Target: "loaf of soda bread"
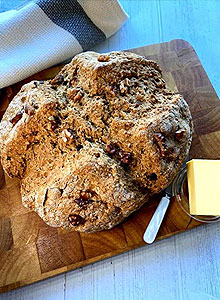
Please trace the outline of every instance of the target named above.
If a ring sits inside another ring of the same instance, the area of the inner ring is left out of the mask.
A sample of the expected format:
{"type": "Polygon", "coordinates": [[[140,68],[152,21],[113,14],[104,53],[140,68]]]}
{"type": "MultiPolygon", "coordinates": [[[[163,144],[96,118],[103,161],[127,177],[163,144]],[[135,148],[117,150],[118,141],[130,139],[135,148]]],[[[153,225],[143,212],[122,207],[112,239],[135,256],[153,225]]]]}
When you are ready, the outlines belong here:
{"type": "Polygon", "coordinates": [[[23,204],[36,212],[48,224],[55,227],[70,227],[83,232],[92,232],[113,227],[144,204],[150,196],[166,188],[180,169],[189,151],[192,138],[192,120],[188,105],[181,95],[174,93],[167,88],[160,69],[156,63],[136,54],[123,52],[112,52],[108,54],[100,54],[93,52],[85,52],[74,57],[71,63],[67,64],[54,79],[46,81],[33,81],[24,85],[18,94],[13,99],[4,115],[0,125],[0,140],[1,162],[6,173],[11,177],[18,177],[21,181],[21,192],[23,204]]]}

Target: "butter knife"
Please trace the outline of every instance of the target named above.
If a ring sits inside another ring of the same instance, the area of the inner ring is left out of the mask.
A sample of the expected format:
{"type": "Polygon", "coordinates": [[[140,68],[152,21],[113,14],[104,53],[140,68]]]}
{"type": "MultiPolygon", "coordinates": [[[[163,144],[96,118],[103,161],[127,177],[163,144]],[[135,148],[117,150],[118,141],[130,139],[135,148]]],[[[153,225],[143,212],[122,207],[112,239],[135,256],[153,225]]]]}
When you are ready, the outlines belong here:
{"type": "MultiPolygon", "coordinates": [[[[161,224],[163,220],[165,214],[169,205],[171,196],[172,194],[172,182],[165,190],[165,196],[161,199],[159,204],[150,221],[145,231],[143,238],[144,241],[149,244],[153,243],[159,230],[161,224]]],[[[189,155],[188,155],[183,165],[183,167],[186,166],[186,162],[189,161],[189,155]]]]}
{"type": "Polygon", "coordinates": [[[143,238],[144,241],[149,244],[153,243],[155,239],[161,224],[168,207],[170,202],[171,192],[171,186],[170,186],[164,191],[166,192],[165,196],[161,199],[159,204],[150,221],[145,231],[143,238]]]}

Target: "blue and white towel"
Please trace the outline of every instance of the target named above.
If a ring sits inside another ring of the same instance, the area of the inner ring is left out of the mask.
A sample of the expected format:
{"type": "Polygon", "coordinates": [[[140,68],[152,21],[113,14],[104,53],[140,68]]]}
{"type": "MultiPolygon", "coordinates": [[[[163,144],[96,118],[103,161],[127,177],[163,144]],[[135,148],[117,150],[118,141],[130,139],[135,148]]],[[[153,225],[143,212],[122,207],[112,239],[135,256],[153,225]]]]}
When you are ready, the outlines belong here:
{"type": "Polygon", "coordinates": [[[40,0],[28,3],[27,5],[17,10],[0,13],[0,88],[13,84],[37,72],[64,61],[78,53],[90,49],[116,32],[123,24],[126,20],[127,16],[117,0],[40,0]]]}

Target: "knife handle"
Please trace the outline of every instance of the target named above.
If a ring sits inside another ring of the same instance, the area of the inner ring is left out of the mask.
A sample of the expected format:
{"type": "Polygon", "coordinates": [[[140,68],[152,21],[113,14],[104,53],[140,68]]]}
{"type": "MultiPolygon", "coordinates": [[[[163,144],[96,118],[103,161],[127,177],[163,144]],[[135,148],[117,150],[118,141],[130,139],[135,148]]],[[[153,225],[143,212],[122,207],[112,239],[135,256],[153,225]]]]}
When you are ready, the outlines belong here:
{"type": "Polygon", "coordinates": [[[150,221],[145,231],[143,238],[146,243],[151,244],[155,239],[161,224],[165,214],[170,202],[170,196],[166,194],[166,196],[162,197],[159,204],[150,221]]]}

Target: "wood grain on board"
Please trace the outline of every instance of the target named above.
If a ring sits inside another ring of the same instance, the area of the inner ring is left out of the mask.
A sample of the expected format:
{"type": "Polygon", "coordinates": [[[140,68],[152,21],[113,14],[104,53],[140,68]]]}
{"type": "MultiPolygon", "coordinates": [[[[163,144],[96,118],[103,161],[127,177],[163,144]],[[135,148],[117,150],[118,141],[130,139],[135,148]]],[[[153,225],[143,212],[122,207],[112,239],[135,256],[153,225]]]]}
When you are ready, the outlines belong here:
{"type": "MultiPolygon", "coordinates": [[[[148,201],[140,210],[133,214],[121,224],[110,230],[91,234],[79,233],[69,230],[65,230],[48,227],[37,215],[22,206],[18,180],[8,178],[0,167],[0,292],[6,291],[94,262],[144,245],[142,238],[145,229],[161,198],[161,194],[156,196],[148,201]]],[[[190,107],[194,122],[193,140],[190,154],[190,158],[220,158],[220,102],[194,50],[189,43],[183,40],[175,40],[165,43],[152,45],[130,50],[134,52],[156,61],[161,67],[168,86],[183,95],[190,107]]],[[[202,224],[192,220],[182,211],[177,202],[173,199],[160,229],[157,239],[161,239],[202,224]]],[[[24,83],[34,79],[47,79],[53,77],[62,66],[58,66],[41,72],[21,82],[0,91],[0,117],[2,116],[10,101],[24,83]]]]}

